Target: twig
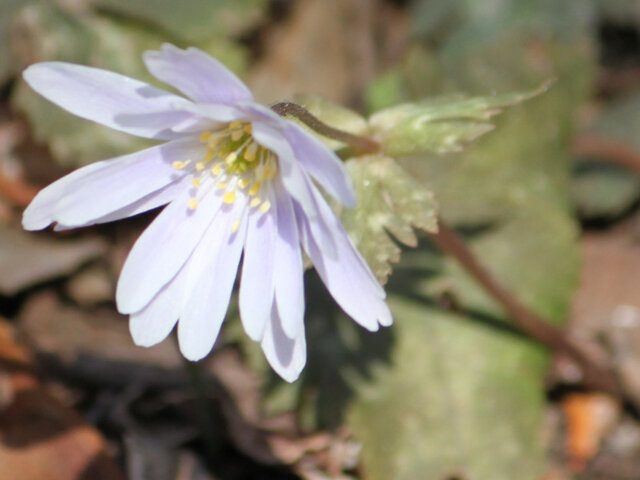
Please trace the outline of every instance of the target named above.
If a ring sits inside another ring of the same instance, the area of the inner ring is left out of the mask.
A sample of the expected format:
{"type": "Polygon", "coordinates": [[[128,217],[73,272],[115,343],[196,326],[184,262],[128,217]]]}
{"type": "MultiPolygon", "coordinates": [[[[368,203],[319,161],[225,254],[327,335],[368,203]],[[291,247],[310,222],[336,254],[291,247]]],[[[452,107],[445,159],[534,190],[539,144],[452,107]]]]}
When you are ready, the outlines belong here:
{"type": "Polygon", "coordinates": [[[595,158],[611,162],[631,170],[635,173],[640,176],[640,152],[635,148],[619,140],[595,135],[585,135],[575,138],[572,144],[572,150],[575,155],[584,156],[588,158],[595,158]]]}
{"type": "Polygon", "coordinates": [[[326,137],[334,139],[349,145],[354,149],[354,155],[361,155],[380,152],[381,148],[379,143],[368,138],[355,135],[334,128],[324,123],[303,107],[295,103],[289,102],[282,102],[271,106],[271,109],[282,116],[291,115],[304,123],[312,129],[322,135],[326,137]]]}
{"type": "Polygon", "coordinates": [[[486,270],[458,234],[440,220],[438,233],[431,235],[432,241],[445,253],[455,258],[467,272],[475,278],[484,288],[511,316],[515,324],[527,335],[543,344],[558,354],[563,354],[573,359],[581,368],[583,384],[587,387],[603,391],[629,400],[617,378],[614,374],[598,364],[578,348],[565,334],[562,330],[555,327],[525,307],[486,270]]]}

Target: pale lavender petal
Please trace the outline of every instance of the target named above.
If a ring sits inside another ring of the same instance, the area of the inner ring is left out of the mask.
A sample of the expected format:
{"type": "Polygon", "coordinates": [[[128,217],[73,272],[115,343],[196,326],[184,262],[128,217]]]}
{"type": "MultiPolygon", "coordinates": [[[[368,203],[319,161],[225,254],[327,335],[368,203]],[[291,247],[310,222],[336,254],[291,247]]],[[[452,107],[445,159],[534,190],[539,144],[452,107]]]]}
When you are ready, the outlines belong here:
{"type": "Polygon", "coordinates": [[[275,258],[275,300],[284,332],[290,338],[296,338],[304,326],[304,270],[301,253],[299,235],[292,203],[285,191],[281,191],[276,197],[278,239],[273,254],[275,258]]]}
{"type": "MultiPolygon", "coordinates": [[[[316,201],[311,191],[311,182],[295,158],[289,144],[280,131],[263,123],[253,122],[253,135],[257,142],[274,152],[278,157],[281,174],[279,178],[284,188],[301,206],[307,217],[314,220],[318,215],[316,201]]],[[[312,222],[311,227],[316,237],[322,238],[323,246],[327,255],[335,255],[335,247],[332,236],[325,235],[327,229],[316,229],[316,223],[312,222]]]]}
{"type": "Polygon", "coordinates": [[[221,196],[212,191],[203,196],[197,209],[191,212],[187,205],[192,193],[187,189],[166,207],[143,233],[134,245],[126,260],[119,278],[116,295],[118,310],[122,313],[134,313],[143,309],[164,285],[173,278],[193,252],[212,221],[222,202],[221,196]]]}
{"type": "Polygon", "coordinates": [[[285,380],[289,382],[294,382],[299,376],[306,362],[306,344],[304,328],[301,328],[297,336],[293,340],[284,333],[276,307],[274,303],[270,320],[267,324],[261,345],[266,358],[273,369],[285,380]]]}
{"type": "Polygon", "coordinates": [[[137,345],[146,347],[154,345],[165,339],[169,334],[177,322],[184,304],[185,275],[186,265],[179,274],[157,294],[147,306],[139,312],[130,315],[129,324],[130,332],[134,341],[137,345]]]}
{"type": "MultiPolygon", "coordinates": [[[[239,305],[241,321],[248,336],[255,341],[260,341],[271,313],[274,291],[274,268],[275,254],[279,240],[277,236],[277,213],[274,205],[266,214],[262,214],[257,208],[252,209],[248,217],[248,227],[245,244],[242,271],[242,275],[239,292],[239,305]]],[[[275,198],[267,193],[264,198],[274,204],[275,198]]]]}
{"type": "Polygon", "coordinates": [[[83,176],[80,180],[67,185],[54,207],[54,219],[66,226],[79,226],[95,223],[95,220],[127,206],[140,199],[184,177],[185,171],[175,169],[172,165],[172,161],[204,158],[207,149],[202,143],[191,140],[176,140],[131,154],[100,162],[104,166],[83,176]]]}
{"type": "Polygon", "coordinates": [[[356,197],[351,178],[342,162],[333,151],[326,146],[315,136],[292,122],[288,122],[286,127],[285,134],[294,152],[296,158],[310,175],[330,194],[346,206],[354,207],[356,203],[356,197]]]}
{"type": "Polygon", "coordinates": [[[160,80],[174,87],[195,101],[203,103],[231,103],[253,99],[251,92],[238,77],[220,62],[198,49],[193,47],[184,50],[165,43],[159,51],[146,51],[143,56],[146,65],[151,74],[160,80]]]}
{"type": "Polygon", "coordinates": [[[105,162],[96,162],[75,171],[61,178],[55,182],[41,190],[35,197],[23,213],[22,223],[25,230],[39,230],[45,228],[55,221],[54,214],[54,208],[57,202],[65,193],[69,185],[73,185],[77,182],[81,182],[83,178],[105,167],[105,162]]]}
{"type": "MultiPolygon", "coordinates": [[[[109,214],[82,225],[87,226],[106,223],[134,216],[151,210],[170,203],[189,187],[190,183],[187,178],[183,178],[134,202],[109,214]]],[[[57,222],[53,230],[58,231],[62,231],[79,228],[77,226],[64,225],[57,222]]]]}
{"type": "Polygon", "coordinates": [[[247,220],[244,202],[237,200],[231,209],[226,211],[229,206],[225,205],[219,212],[202,239],[189,264],[191,282],[188,286],[188,298],[178,324],[178,336],[181,353],[189,360],[196,361],[207,355],[213,347],[226,314],[237,271],[246,233],[247,220]],[[237,220],[242,221],[238,232],[232,233],[232,225],[237,220]]]}
{"type": "Polygon", "coordinates": [[[134,79],[101,69],[61,62],[43,62],[28,67],[23,74],[25,81],[38,93],[64,109],[78,116],[130,134],[147,138],[166,139],[176,138],[177,133],[169,131],[171,127],[189,118],[192,114],[184,110],[176,110],[191,104],[188,100],[134,79]]]}
{"type": "Polygon", "coordinates": [[[337,250],[337,257],[326,255],[323,250],[323,245],[314,235],[310,227],[310,220],[304,215],[299,206],[295,206],[297,219],[302,226],[302,243],[329,292],[344,311],[362,326],[371,331],[377,331],[378,325],[389,326],[392,322],[391,314],[384,300],[385,293],[358,252],[353,246],[339,221],[317,191],[313,190],[318,204],[320,216],[317,221],[321,228],[327,229],[334,238],[337,250]]]}

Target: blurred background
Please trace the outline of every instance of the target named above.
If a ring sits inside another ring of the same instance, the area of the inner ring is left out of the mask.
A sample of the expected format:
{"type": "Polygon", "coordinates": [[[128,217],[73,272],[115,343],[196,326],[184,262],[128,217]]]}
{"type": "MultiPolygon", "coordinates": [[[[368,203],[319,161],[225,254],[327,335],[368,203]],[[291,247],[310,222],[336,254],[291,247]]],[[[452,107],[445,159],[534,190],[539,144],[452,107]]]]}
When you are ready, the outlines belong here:
{"type": "Polygon", "coordinates": [[[640,480],[640,9],[638,0],[98,0],[0,0],[0,480],[234,480],[239,479],[640,480]],[[289,386],[270,372],[258,348],[244,337],[233,304],[214,352],[198,366],[183,361],[172,338],[149,350],[132,345],[126,319],[115,311],[114,285],[129,248],[157,211],[114,224],[61,233],[25,233],[20,226],[21,212],[39,189],[76,167],[144,147],[147,143],[73,117],[32,93],[19,76],[34,61],[61,60],[109,69],[154,83],[141,62],[141,53],[165,43],[198,47],[219,58],[247,82],[262,103],[294,99],[297,94],[317,94],[366,114],[400,103],[434,96],[443,103],[457,96],[529,91],[552,79],[552,88],[495,118],[496,129],[460,150],[398,158],[400,165],[437,197],[441,217],[461,233],[483,264],[526,306],[561,328],[626,387],[627,398],[590,390],[574,365],[516,330],[503,310],[452,260],[441,254],[423,234],[417,248],[405,248],[386,286],[396,325],[376,334],[365,333],[339,312],[312,270],[306,273],[308,364],[300,380],[289,386]]]}

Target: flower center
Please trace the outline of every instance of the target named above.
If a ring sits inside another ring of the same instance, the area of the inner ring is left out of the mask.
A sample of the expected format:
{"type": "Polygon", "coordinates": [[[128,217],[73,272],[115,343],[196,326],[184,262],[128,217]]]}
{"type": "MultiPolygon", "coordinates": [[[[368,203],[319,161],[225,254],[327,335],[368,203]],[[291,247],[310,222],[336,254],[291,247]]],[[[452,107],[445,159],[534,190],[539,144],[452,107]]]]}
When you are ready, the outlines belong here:
{"type": "MultiPolygon", "coordinates": [[[[271,180],[276,176],[278,169],[278,162],[275,154],[262,146],[253,139],[251,123],[235,121],[230,123],[226,128],[216,131],[205,131],[201,134],[200,141],[207,144],[207,149],[205,157],[194,163],[190,160],[173,162],[173,167],[177,169],[191,168],[193,174],[192,183],[195,193],[188,203],[189,209],[194,210],[198,207],[198,189],[205,184],[209,185],[214,184],[217,189],[223,191],[223,202],[227,204],[233,204],[239,194],[250,196],[249,208],[258,208],[261,213],[266,213],[271,207],[271,203],[267,200],[262,200],[259,195],[265,181],[271,180]]],[[[239,227],[234,224],[234,231],[239,227]]]]}

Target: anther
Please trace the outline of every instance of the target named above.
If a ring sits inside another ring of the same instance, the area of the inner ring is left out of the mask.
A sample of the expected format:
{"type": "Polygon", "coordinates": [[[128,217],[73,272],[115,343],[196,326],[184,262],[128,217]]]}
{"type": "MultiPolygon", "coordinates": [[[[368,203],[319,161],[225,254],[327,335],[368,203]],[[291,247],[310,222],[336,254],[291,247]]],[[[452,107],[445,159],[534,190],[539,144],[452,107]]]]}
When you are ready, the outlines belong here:
{"type": "Polygon", "coordinates": [[[195,198],[190,198],[188,202],[188,208],[193,211],[197,208],[198,204],[198,200],[195,198]]]}
{"type": "Polygon", "coordinates": [[[214,157],[215,155],[215,151],[211,149],[209,149],[206,154],[205,157],[204,161],[205,163],[209,163],[214,157]]]}
{"type": "Polygon", "coordinates": [[[223,198],[223,202],[227,204],[233,204],[236,198],[236,194],[235,191],[231,191],[224,194],[223,198]]]}
{"type": "Polygon", "coordinates": [[[252,125],[250,123],[246,123],[244,127],[244,131],[248,134],[251,134],[252,132],[252,125]]]}
{"type": "Polygon", "coordinates": [[[232,225],[231,229],[232,233],[236,233],[238,231],[241,224],[241,222],[240,220],[236,220],[232,225]]]}
{"type": "Polygon", "coordinates": [[[249,190],[249,195],[253,196],[257,194],[260,190],[261,186],[260,182],[256,182],[249,190]]]}
{"type": "Polygon", "coordinates": [[[205,131],[201,133],[200,138],[201,141],[204,142],[206,141],[211,137],[212,133],[211,131],[205,131]]]}
{"type": "Polygon", "coordinates": [[[271,206],[271,204],[269,200],[266,200],[260,207],[259,209],[261,213],[265,214],[266,213],[270,210],[271,206]]]}
{"type": "Polygon", "coordinates": [[[249,185],[250,181],[249,179],[245,177],[246,178],[241,178],[237,183],[239,187],[243,189],[247,187],[249,185]]]}
{"type": "Polygon", "coordinates": [[[221,174],[223,168],[221,163],[216,163],[211,169],[212,174],[217,176],[221,174]]]}
{"type": "Polygon", "coordinates": [[[233,152],[228,155],[227,156],[224,160],[227,165],[232,165],[230,164],[234,163],[237,158],[237,153],[235,152],[233,152]]]}
{"type": "Polygon", "coordinates": [[[258,144],[254,142],[253,142],[249,144],[249,146],[245,149],[244,153],[244,157],[247,161],[252,162],[255,160],[257,151],[258,149],[258,144]]]}
{"type": "Polygon", "coordinates": [[[196,170],[199,172],[203,171],[205,167],[205,166],[204,162],[197,162],[196,165],[196,170]]]}
{"type": "Polygon", "coordinates": [[[172,164],[173,168],[178,169],[182,169],[186,167],[188,163],[189,162],[178,161],[174,161],[172,164]]]}
{"type": "Polygon", "coordinates": [[[191,182],[193,186],[193,187],[197,188],[200,187],[201,183],[199,178],[195,177],[194,177],[191,182]]]}
{"type": "Polygon", "coordinates": [[[217,186],[217,188],[221,190],[225,190],[227,188],[228,184],[227,182],[218,182],[216,186],[217,186]]]}
{"type": "Polygon", "coordinates": [[[231,134],[231,140],[235,142],[236,141],[240,139],[244,134],[245,133],[241,130],[234,130],[231,134]]]}
{"type": "Polygon", "coordinates": [[[263,201],[258,197],[254,197],[250,202],[250,207],[255,207],[261,203],[263,201]]]}
{"type": "Polygon", "coordinates": [[[230,123],[229,126],[230,129],[233,130],[240,128],[242,126],[242,122],[238,121],[234,121],[230,123]]]}

